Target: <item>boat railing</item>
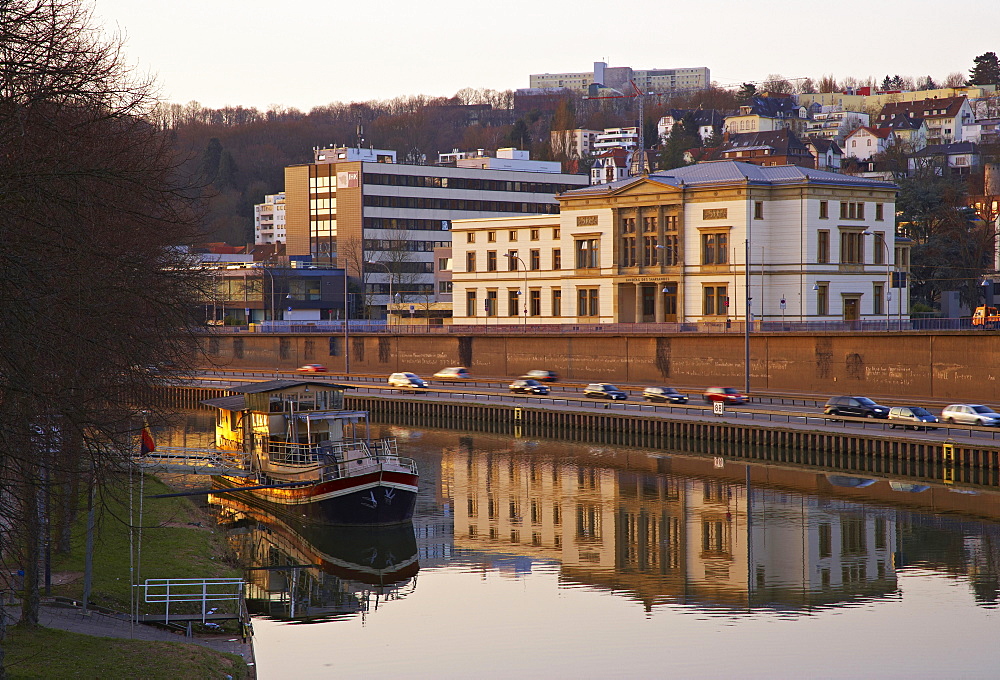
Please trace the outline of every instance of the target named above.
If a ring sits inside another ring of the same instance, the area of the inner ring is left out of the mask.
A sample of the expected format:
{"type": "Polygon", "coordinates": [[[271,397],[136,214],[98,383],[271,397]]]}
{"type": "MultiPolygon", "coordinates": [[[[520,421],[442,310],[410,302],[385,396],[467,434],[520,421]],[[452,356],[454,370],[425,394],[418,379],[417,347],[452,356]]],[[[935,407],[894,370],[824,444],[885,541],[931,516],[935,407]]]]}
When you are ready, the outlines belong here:
{"type": "Polygon", "coordinates": [[[321,468],[323,481],[349,476],[361,467],[373,464],[389,464],[416,473],[416,463],[412,459],[399,457],[395,439],[383,439],[368,441],[359,439],[336,442],[323,442],[319,444],[302,444],[291,442],[268,442],[268,459],[270,463],[289,467],[312,468],[321,468]]]}

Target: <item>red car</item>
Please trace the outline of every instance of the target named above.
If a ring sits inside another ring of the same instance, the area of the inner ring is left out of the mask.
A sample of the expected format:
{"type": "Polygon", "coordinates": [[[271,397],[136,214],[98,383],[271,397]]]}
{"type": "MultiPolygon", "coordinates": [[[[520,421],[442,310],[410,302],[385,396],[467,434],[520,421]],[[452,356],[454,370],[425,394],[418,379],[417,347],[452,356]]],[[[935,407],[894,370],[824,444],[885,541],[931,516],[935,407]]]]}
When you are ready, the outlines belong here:
{"type": "Polygon", "coordinates": [[[705,390],[703,397],[705,402],[709,403],[721,401],[727,404],[746,404],[746,397],[736,389],[727,387],[710,387],[705,390]]]}
{"type": "Polygon", "coordinates": [[[297,369],[298,372],[311,372],[315,373],[322,372],[326,372],[327,368],[323,365],[319,364],[307,364],[302,366],[297,369]]]}

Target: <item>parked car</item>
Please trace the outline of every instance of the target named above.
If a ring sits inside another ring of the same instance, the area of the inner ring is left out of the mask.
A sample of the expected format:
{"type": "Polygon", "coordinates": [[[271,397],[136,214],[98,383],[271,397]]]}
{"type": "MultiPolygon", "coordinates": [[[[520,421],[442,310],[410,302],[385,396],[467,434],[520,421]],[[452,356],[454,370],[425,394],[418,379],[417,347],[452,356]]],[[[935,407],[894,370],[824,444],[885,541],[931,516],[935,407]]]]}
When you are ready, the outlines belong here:
{"type": "Polygon", "coordinates": [[[393,387],[416,388],[427,388],[427,383],[417,375],[409,372],[398,372],[390,375],[388,379],[388,384],[393,387]]]}
{"type": "Polygon", "coordinates": [[[646,387],[643,392],[643,399],[652,402],[666,402],[678,404],[684,404],[688,402],[688,397],[675,389],[670,387],[646,387]]]}
{"type": "Polygon", "coordinates": [[[920,429],[929,430],[938,428],[929,425],[939,423],[938,418],[922,407],[892,407],[889,412],[888,419],[893,429],[899,426],[905,429],[920,429]]]}
{"type": "Polygon", "coordinates": [[[471,376],[466,368],[462,367],[446,367],[433,374],[433,378],[443,380],[461,380],[471,378],[471,376]]]}
{"type": "Polygon", "coordinates": [[[326,372],[327,368],[321,364],[307,364],[302,366],[297,369],[298,372],[326,372]]]}
{"type": "Polygon", "coordinates": [[[726,387],[708,387],[704,393],[703,398],[706,403],[719,402],[723,402],[727,404],[746,404],[746,399],[744,395],[734,388],[726,387]]]}
{"type": "Polygon", "coordinates": [[[557,372],[545,370],[530,370],[520,378],[522,379],[533,379],[542,382],[554,382],[558,380],[557,372]]]}
{"type": "Polygon", "coordinates": [[[890,407],[883,406],[866,397],[856,396],[837,396],[829,399],[824,408],[824,415],[833,415],[884,419],[888,418],[890,407]]]}
{"type": "Polygon", "coordinates": [[[584,390],[584,396],[591,398],[604,398],[612,400],[627,400],[627,393],[611,384],[603,383],[594,383],[588,385],[584,390]]]}
{"type": "Polygon", "coordinates": [[[511,393],[536,394],[542,395],[550,393],[549,387],[533,379],[517,379],[508,386],[511,393]]]}
{"type": "Polygon", "coordinates": [[[951,424],[964,424],[986,426],[1000,426],[1000,414],[989,407],[979,404],[953,404],[943,408],[940,421],[951,424]]]}

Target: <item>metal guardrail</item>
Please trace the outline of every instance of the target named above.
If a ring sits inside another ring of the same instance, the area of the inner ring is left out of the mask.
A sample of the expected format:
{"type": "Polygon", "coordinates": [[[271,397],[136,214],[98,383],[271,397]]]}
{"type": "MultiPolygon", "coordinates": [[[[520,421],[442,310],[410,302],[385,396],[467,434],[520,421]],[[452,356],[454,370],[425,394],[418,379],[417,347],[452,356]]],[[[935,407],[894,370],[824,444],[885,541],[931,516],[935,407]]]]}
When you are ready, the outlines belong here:
{"type": "MultiPolygon", "coordinates": [[[[582,334],[624,334],[645,335],[693,333],[743,335],[746,331],[744,321],[656,322],[632,323],[570,323],[556,324],[486,323],[480,324],[423,325],[378,323],[374,322],[350,323],[350,333],[402,335],[521,335],[577,333],[582,334]]],[[[750,333],[813,332],[853,332],[953,331],[986,330],[981,326],[973,326],[970,317],[960,318],[896,319],[869,319],[854,321],[787,321],[775,320],[751,321],[750,333]]],[[[344,334],[344,323],[335,321],[316,321],[312,322],[270,322],[248,326],[209,326],[194,329],[209,334],[270,333],[311,333],[344,334]]]]}
{"type": "Polygon", "coordinates": [[[177,447],[159,447],[154,451],[135,458],[140,467],[157,469],[169,472],[181,472],[191,474],[207,474],[214,475],[223,474],[242,477],[249,476],[248,454],[242,452],[218,449],[177,447]]]}
{"type": "Polygon", "coordinates": [[[192,578],[190,579],[147,579],[141,584],[134,586],[143,589],[145,603],[165,603],[165,623],[170,624],[170,605],[185,602],[201,602],[201,620],[204,625],[208,616],[207,606],[211,602],[241,601],[244,582],[242,578],[192,578]]]}

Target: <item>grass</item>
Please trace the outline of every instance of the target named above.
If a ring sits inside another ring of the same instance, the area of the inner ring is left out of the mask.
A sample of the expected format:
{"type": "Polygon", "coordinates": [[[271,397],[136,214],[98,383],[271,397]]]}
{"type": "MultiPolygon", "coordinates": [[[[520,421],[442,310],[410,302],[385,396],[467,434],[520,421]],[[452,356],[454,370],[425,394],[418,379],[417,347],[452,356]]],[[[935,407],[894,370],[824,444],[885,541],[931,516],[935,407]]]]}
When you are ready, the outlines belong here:
{"type": "Polygon", "coordinates": [[[247,667],[242,659],[235,655],[219,653],[197,645],[168,642],[153,642],[97,637],[44,628],[28,629],[16,627],[8,629],[7,639],[4,643],[7,678],[114,678],[173,679],[180,678],[225,678],[229,675],[236,680],[248,677],[247,667]]]}
{"type": "MultiPolygon", "coordinates": [[[[215,533],[210,519],[187,497],[152,499],[150,495],[172,492],[170,488],[155,478],[146,476],[143,505],[140,582],[147,578],[240,577],[241,571],[227,563],[227,551],[221,536],[215,533]]],[[[127,613],[130,609],[129,515],[128,490],[99,494],[98,526],[95,533],[91,603],[127,613]]],[[[86,511],[81,511],[74,528],[71,554],[53,557],[53,571],[83,574],[85,561],[86,511]]],[[[83,576],[68,583],[53,587],[53,594],[80,599],[83,593],[83,576]]],[[[138,524],[138,487],[133,492],[133,522],[138,524]]]]}

